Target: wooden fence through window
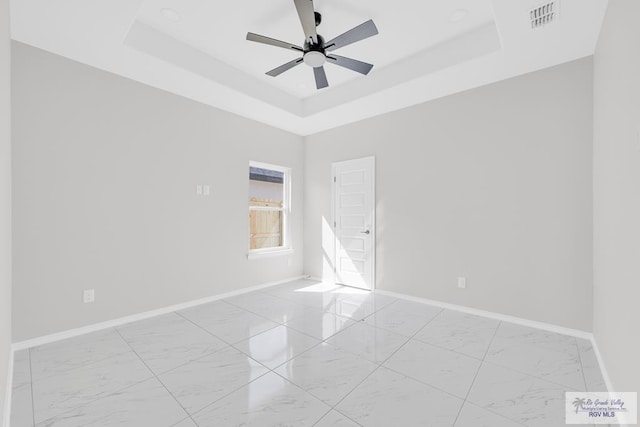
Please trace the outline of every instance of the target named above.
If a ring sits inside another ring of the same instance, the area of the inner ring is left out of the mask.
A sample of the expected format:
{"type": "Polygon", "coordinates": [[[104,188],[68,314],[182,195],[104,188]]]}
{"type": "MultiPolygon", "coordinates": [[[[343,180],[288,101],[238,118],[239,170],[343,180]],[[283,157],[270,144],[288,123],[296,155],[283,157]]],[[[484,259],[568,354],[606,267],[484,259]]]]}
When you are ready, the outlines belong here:
{"type": "MultiPolygon", "coordinates": [[[[256,249],[278,247],[283,245],[283,212],[278,210],[249,210],[250,234],[250,249],[256,249]]],[[[279,208],[283,207],[282,201],[270,199],[254,198],[250,198],[250,206],[270,207],[279,208]]]]}

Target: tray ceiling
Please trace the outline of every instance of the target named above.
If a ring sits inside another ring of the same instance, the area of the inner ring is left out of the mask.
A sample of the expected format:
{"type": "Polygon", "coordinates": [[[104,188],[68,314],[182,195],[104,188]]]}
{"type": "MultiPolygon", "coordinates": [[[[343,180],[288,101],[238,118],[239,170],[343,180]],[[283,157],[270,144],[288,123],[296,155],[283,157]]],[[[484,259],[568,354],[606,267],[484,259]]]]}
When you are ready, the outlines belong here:
{"type": "Polygon", "coordinates": [[[339,0],[315,0],[315,8],[324,15],[318,32],[329,39],[369,19],[373,19],[379,30],[378,35],[346,47],[335,53],[375,64],[374,68],[367,77],[333,65],[325,66],[330,86],[316,91],[311,68],[301,65],[275,78],[266,76],[265,72],[296,57],[295,52],[245,41],[248,31],[302,45],[303,35],[292,0],[217,2],[202,0],[55,0],[13,0],[12,5],[12,35],[14,39],[141,82],[302,135],[306,135],[593,54],[607,3],[603,0],[561,0],[558,19],[542,28],[532,29],[529,11],[543,2],[523,0],[409,0],[404,2],[339,0]]]}

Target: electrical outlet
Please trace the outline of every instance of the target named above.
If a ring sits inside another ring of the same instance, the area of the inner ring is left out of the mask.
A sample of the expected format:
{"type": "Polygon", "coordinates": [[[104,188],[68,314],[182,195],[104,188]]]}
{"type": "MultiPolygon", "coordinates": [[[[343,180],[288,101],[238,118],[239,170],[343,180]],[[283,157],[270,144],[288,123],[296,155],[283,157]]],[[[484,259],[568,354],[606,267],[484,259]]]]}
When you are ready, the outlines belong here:
{"type": "Polygon", "coordinates": [[[94,289],[90,289],[88,290],[84,290],[83,295],[83,302],[86,303],[93,303],[95,300],[95,291],[94,289]]]}
{"type": "Polygon", "coordinates": [[[466,289],[466,277],[458,277],[458,282],[457,280],[458,288],[465,289],[466,289]]]}
{"type": "Polygon", "coordinates": [[[203,186],[199,184],[198,184],[196,188],[196,194],[198,195],[202,195],[203,193],[203,186]]]}
{"type": "Polygon", "coordinates": [[[204,197],[205,196],[209,196],[210,194],[210,186],[208,185],[204,185],[203,190],[204,197]]]}

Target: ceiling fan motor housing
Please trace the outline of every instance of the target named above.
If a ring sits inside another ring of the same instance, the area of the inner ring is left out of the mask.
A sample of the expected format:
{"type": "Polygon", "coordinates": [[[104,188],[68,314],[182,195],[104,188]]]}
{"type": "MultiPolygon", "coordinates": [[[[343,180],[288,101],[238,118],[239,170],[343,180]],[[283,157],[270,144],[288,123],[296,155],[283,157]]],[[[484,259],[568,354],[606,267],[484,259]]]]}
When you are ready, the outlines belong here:
{"type": "Polygon", "coordinates": [[[369,73],[373,67],[372,64],[333,54],[333,51],[378,34],[378,30],[371,19],[333,38],[327,42],[317,32],[317,27],[322,23],[322,15],[314,10],[313,0],[293,0],[306,39],[301,47],[294,44],[253,33],[247,33],[247,40],[278,47],[297,52],[301,56],[266,72],[268,76],[276,77],[289,70],[303,63],[313,68],[313,71],[317,89],[322,89],[329,86],[323,64],[329,62],[333,64],[365,75],[369,73]],[[327,52],[332,52],[328,57],[327,52]]]}
{"type": "Polygon", "coordinates": [[[309,41],[305,41],[304,46],[304,52],[303,59],[304,63],[314,68],[322,67],[326,61],[325,46],[324,48],[325,43],[324,38],[319,34],[317,35],[318,41],[317,45],[309,41]]]}
{"type": "Polygon", "coordinates": [[[325,41],[323,37],[319,34],[317,35],[318,43],[313,43],[309,40],[304,41],[304,50],[305,52],[312,51],[318,51],[324,53],[325,49],[325,41]]]}

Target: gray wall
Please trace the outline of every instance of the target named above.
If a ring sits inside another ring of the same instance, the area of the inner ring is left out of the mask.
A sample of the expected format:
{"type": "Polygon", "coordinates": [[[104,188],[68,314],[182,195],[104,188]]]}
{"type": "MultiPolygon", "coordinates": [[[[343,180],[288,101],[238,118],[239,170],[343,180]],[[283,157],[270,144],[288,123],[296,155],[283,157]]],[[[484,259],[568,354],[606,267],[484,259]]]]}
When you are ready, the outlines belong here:
{"type": "Polygon", "coordinates": [[[377,214],[377,289],[394,291],[588,331],[592,328],[592,60],[588,58],[395,112],[309,137],[306,142],[305,163],[305,272],[314,276],[330,276],[331,243],[330,228],[322,223],[331,218],[331,162],[372,155],[376,156],[377,214]],[[467,290],[457,289],[457,276],[467,276],[467,290]]]}
{"type": "Polygon", "coordinates": [[[640,296],[640,27],[637,22],[640,11],[640,3],[636,0],[615,0],[610,2],[595,57],[594,76],[595,85],[594,98],[594,273],[594,334],[614,386],[617,391],[640,391],[640,341],[639,337],[640,315],[638,304],[640,296]]]}
{"type": "Polygon", "coordinates": [[[10,95],[10,69],[11,65],[9,19],[9,0],[0,0],[0,424],[2,424],[10,350],[11,338],[11,189],[10,95]]]}
{"type": "Polygon", "coordinates": [[[30,338],[302,274],[302,237],[303,145],[299,137],[18,43],[13,44],[13,83],[14,297],[14,342],[30,338]],[[293,168],[292,222],[294,255],[248,261],[248,171],[250,159],[293,168]],[[82,290],[96,289],[96,303],[82,304],[82,290]],[[211,197],[196,196],[196,184],[211,184],[211,197]]]}

